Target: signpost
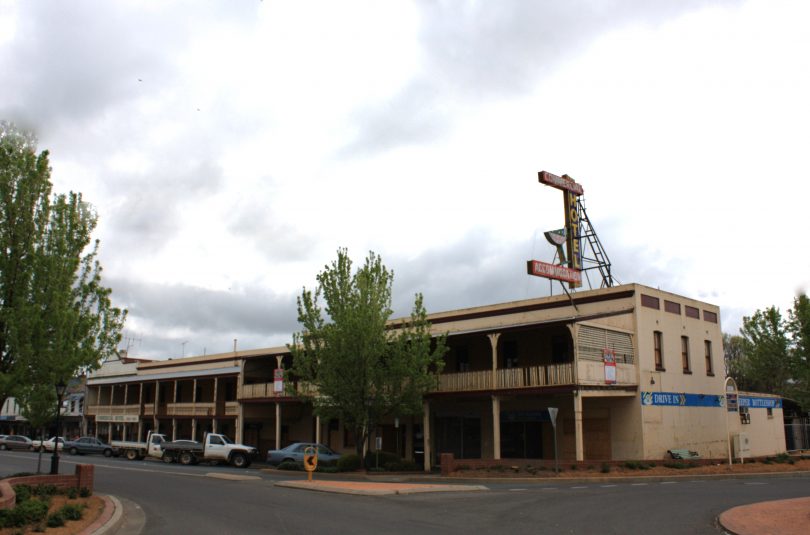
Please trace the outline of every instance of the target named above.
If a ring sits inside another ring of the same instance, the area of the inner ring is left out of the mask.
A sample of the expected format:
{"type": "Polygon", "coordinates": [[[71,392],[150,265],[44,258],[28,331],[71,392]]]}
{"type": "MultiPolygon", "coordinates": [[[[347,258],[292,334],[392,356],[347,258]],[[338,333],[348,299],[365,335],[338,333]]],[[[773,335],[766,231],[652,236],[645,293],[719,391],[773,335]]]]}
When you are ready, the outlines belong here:
{"type": "Polygon", "coordinates": [[[557,435],[556,419],[558,412],[558,408],[550,407],[546,410],[548,410],[549,417],[553,427],[554,441],[555,465],[555,474],[559,474],[558,465],[557,435]]]}
{"type": "Polygon", "coordinates": [[[308,481],[312,481],[312,473],[316,470],[318,461],[317,456],[317,448],[312,446],[305,447],[304,456],[304,467],[307,472],[308,476],[308,481]]]}
{"type": "Polygon", "coordinates": [[[728,462],[730,471],[732,468],[732,459],[731,440],[728,419],[728,412],[737,412],[738,408],[738,389],[735,380],[731,377],[726,377],[724,384],[725,395],[726,397],[727,411],[724,415],[725,423],[727,434],[728,462]],[[731,405],[733,402],[733,410],[731,405]]]}
{"type": "Polygon", "coordinates": [[[283,382],[283,369],[279,368],[274,370],[273,378],[274,377],[273,385],[273,389],[274,393],[282,393],[284,389],[283,382]]]}

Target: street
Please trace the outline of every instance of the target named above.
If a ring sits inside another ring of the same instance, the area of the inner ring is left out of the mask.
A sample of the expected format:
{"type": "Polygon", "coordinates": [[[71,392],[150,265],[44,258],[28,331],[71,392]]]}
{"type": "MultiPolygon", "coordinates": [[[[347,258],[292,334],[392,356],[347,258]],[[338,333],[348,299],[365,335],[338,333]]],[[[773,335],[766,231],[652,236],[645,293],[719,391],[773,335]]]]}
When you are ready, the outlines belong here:
{"type": "MultiPolygon", "coordinates": [[[[96,464],[96,491],[132,500],[143,508],[147,521],[144,533],[155,534],[345,533],[350,534],[485,533],[552,533],[605,534],[652,533],[660,535],[721,533],[714,523],[718,514],[730,507],[760,501],[807,496],[810,492],[810,477],[718,479],[675,479],[656,482],[533,482],[527,481],[483,482],[490,490],[481,492],[424,494],[376,497],[311,492],[273,487],[275,481],[306,478],[302,472],[262,472],[255,466],[243,471],[223,466],[185,466],[93,456],[74,457],[65,454],[60,461],[61,473],[72,473],[76,462],[96,464]],[[216,477],[246,476],[252,479],[232,481],[216,477]]],[[[36,454],[25,452],[0,452],[0,475],[36,470],[36,454]]],[[[43,457],[43,470],[48,471],[49,457],[43,457]]]]}

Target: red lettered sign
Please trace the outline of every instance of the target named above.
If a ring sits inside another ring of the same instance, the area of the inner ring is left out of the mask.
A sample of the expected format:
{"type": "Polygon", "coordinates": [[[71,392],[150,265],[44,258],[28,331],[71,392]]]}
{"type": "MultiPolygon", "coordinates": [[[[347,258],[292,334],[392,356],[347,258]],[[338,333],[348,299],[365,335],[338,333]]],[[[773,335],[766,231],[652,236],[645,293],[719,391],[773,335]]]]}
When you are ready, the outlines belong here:
{"type": "Polygon", "coordinates": [[[527,261],[527,274],[553,279],[581,285],[582,280],[581,271],[572,269],[567,267],[534,260],[527,261]]]}

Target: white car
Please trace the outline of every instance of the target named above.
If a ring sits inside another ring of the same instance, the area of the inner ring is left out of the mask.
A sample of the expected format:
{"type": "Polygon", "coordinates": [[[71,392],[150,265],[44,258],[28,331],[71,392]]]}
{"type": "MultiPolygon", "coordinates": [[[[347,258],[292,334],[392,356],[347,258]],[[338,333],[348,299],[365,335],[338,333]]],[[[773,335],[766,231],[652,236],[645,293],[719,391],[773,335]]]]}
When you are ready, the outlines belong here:
{"type": "MultiPolygon", "coordinates": [[[[44,451],[53,452],[54,448],[54,444],[57,440],[56,437],[52,437],[47,440],[43,441],[37,440],[33,440],[30,448],[34,451],[44,451]]],[[[62,450],[66,441],[63,437],[58,437],[58,450],[62,450]]]]}

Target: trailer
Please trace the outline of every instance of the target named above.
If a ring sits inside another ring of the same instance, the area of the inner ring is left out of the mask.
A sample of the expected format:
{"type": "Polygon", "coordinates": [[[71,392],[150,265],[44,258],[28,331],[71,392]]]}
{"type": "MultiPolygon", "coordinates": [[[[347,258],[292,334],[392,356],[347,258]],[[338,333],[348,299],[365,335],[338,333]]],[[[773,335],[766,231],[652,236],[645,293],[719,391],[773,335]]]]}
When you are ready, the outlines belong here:
{"type": "Polygon", "coordinates": [[[258,456],[259,452],[255,447],[233,443],[226,435],[207,433],[201,442],[186,440],[162,443],[162,457],[165,462],[178,462],[185,465],[196,464],[200,462],[224,462],[238,468],[247,468],[258,456]]]}
{"type": "Polygon", "coordinates": [[[111,441],[110,444],[115,455],[123,456],[129,460],[141,460],[147,457],[151,457],[161,459],[163,455],[162,446],[167,443],[165,434],[148,432],[146,442],[128,441],[111,441]]]}

